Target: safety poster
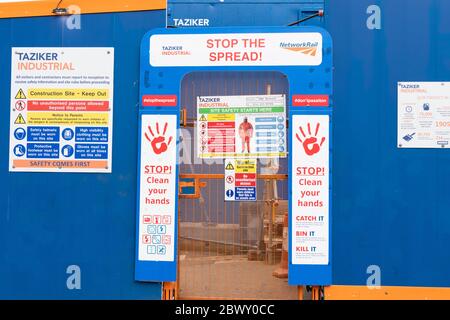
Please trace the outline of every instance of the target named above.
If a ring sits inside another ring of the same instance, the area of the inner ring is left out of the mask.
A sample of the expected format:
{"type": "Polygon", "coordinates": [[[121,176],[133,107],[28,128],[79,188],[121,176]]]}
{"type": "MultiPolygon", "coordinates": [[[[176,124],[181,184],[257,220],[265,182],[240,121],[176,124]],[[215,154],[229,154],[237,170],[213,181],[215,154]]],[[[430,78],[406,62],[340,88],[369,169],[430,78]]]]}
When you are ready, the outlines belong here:
{"type": "Polygon", "coordinates": [[[292,184],[291,188],[292,192],[291,204],[292,208],[291,222],[292,227],[291,242],[292,240],[291,260],[293,264],[312,265],[327,265],[329,261],[329,187],[330,172],[329,157],[330,130],[329,129],[329,115],[293,115],[292,120],[292,184]]]}
{"type": "Polygon", "coordinates": [[[160,115],[142,114],[141,129],[140,163],[139,226],[138,234],[139,236],[138,259],[142,261],[174,261],[174,254],[175,216],[177,196],[176,183],[177,150],[176,146],[177,124],[177,115],[160,115]]]}
{"type": "Polygon", "coordinates": [[[114,57],[114,48],[18,48],[12,48],[10,127],[10,156],[9,171],[110,173],[112,169],[114,57]]]}
{"type": "Polygon", "coordinates": [[[286,133],[286,99],[284,95],[259,95],[257,96],[201,96],[197,98],[197,153],[199,158],[261,158],[285,158],[287,154],[286,133]]]}
{"type": "Polygon", "coordinates": [[[400,82],[398,85],[398,148],[448,148],[450,141],[450,82],[400,82]]]}

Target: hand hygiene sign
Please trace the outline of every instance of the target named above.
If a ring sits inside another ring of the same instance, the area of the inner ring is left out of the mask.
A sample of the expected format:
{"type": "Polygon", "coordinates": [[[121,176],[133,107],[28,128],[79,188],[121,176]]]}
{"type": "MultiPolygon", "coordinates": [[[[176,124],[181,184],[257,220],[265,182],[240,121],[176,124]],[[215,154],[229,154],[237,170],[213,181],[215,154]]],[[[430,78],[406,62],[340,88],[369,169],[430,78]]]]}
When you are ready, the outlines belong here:
{"type": "Polygon", "coordinates": [[[329,115],[294,115],[292,119],[292,126],[293,130],[292,137],[292,168],[293,172],[291,205],[292,211],[291,223],[292,227],[291,241],[292,245],[291,256],[293,264],[312,265],[327,265],[329,261],[329,145],[329,115]]]}
{"type": "Polygon", "coordinates": [[[155,67],[194,66],[319,66],[322,62],[322,34],[312,32],[310,33],[270,33],[248,34],[244,33],[238,34],[176,34],[172,35],[162,34],[153,35],[150,39],[150,65],[155,67]]]}
{"type": "Polygon", "coordinates": [[[139,214],[139,231],[138,260],[145,261],[174,261],[175,210],[177,193],[176,186],[176,162],[177,158],[176,147],[177,121],[176,115],[158,115],[142,114],[141,139],[139,214]]]}

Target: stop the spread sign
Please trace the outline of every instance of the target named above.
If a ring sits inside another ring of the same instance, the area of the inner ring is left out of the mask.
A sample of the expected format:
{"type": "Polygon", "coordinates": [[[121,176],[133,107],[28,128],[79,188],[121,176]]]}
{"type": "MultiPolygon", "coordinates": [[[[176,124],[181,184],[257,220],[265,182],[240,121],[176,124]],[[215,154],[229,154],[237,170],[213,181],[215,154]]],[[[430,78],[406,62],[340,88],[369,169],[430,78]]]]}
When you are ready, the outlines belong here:
{"type": "Polygon", "coordinates": [[[292,245],[291,256],[293,264],[314,265],[327,265],[329,261],[329,136],[329,115],[294,115],[292,127],[292,168],[293,172],[291,205],[292,209],[291,221],[292,229],[291,240],[292,245]]]}
{"type": "Polygon", "coordinates": [[[150,65],[155,67],[176,66],[292,66],[320,65],[322,61],[322,35],[316,32],[306,33],[288,32],[290,33],[226,34],[178,34],[152,35],[150,39],[150,65]]]}
{"type": "Polygon", "coordinates": [[[141,139],[140,179],[139,220],[139,234],[138,259],[142,261],[174,261],[174,231],[176,200],[176,161],[177,157],[176,149],[177,120],[175,115],[154,115],[142,114],[141,139]]]}

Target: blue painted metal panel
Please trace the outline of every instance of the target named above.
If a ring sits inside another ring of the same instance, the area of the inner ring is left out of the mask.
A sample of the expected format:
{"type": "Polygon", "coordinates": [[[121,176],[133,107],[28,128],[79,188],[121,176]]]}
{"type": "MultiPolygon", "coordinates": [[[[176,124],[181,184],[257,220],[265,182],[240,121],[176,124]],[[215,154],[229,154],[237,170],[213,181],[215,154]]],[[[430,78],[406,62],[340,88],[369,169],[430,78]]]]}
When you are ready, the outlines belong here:
{"type": "Polygon", "coordinates": [[[397,81],[448,81],[450,73],[450,21],[445,17],[450,10],[450,2],[442,0],[406,1],[376,1],[381,10],[381,30],[370,30],[366,27],[367,9],[375,1],[347,0],[343,9],[344,1],[329,1],[328,28],[335,39],[335,89],[335,174],[334,203],[335,207],[334,240],[335,278],[339,284],[365,285],[367,279],[366,268],[370,265],[380,265],[382,285],[419,286],[450,286],[450,252],[447,247],[450,242],[450,198],[445,193],[450,187],[449,150],[404,150],[396,148],[397,120],[397,81]]]}
{"type": "MultiPolygon", "coordinates": [[[[179,26],[192,27],[192,21],[180,21],[174,19],[208,19],[207,24],[203,21],[201,26],[205,27],[232,26],[285,26],[290,23],[309,16],[318,10],[323,9],[325,0],[250,0],[228,0],[224,1],[218,0],[169,0],[167,10],[167,26],[179,26]]],[[[302,25],[311,25],[320,26],[324,19],[317,16],[302,25]]]]}
{"type": "MultiPolygon", "coordinates": [[[[367,266],[378,265],[381,269],[381,284],[388,286],[450,286],[450,251],[446,248],[450,242],[450,198],[445,194],[450,187],[449,150],[397,150],[396,145],[397,119],[397,81],[449,81],[450,67],[450,21],[445,17],[450,10],[450,2],[445,0],[398,1],[380,0],[325,0],[325,18],[321,21],[333,37],[335,64],[335,110],[333,131],[334,145],[334,181],[333,204],[334,208],[333,241],[333,283],[343,285],[365,285],[368,277],[367,266]],[[381,10],[381,30],[369,30],[366,25],[369,15],[366,10],[375,3],[381,10]]],[[[253,2],[250,10],[246,5],[228,1],[228,5],[212,1],[169,0],[169,23],[175,18],[210,18],[210,27],[242,25],[250,26],[283,25],[297,18],[292,6],[296,1],[279,2],[268,11],[266,0],[253,2]],[[200,13],[196,6],[204,8],[200,13]]]]}
{"type": "Polygon", "coordinates": [[[1,183],[0,192],[0,298],[82,299],[161,299],[161,285],[134,282],[136,171],[138,116],[139,49],[140,39],[149,29],[165,25],[165,11],[146,12],[82,15],[81,20],[81,29],[70,30],[65,27],[66,17],[53,17],[6,19],[0,19],[0,54],[3,68],[0,74],[0,102],[4,111],[0,121],[0,179],[1,183]],[[9,120],[10,60],[12,46],[38,47],[81,46],[106,46],[115,48],[113,167],[110,174],[8,173],[9,120]],[[68,290],[66,286],[66,268],[70,265],[78,265],[81,269],[81,290],[68,290]]]}

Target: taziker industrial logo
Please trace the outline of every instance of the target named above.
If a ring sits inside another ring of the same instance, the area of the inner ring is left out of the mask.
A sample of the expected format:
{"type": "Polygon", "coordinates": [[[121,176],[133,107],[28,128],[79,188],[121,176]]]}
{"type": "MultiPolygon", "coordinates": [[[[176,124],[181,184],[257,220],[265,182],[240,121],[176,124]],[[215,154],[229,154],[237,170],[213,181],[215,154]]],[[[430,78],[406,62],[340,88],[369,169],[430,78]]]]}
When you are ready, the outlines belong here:
{"type": "Polygon", "coordinates": [[[191,54],[192,53],[188,50],[184,49],[182,45],[163,45],[162,48],[161,55],[182,56],[190,56],[191,54]]]}
{"type": "Polygon", "coordinates": [[[280,48],[285,49],[291,51],[297,52],[314,57],[316,56],[319,45],[319,42],[302,42],[298,43],[286,42],[281,42],[280,44],[280,48]]]}

